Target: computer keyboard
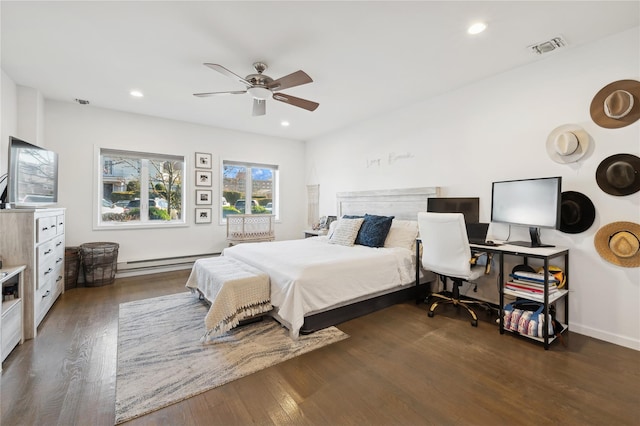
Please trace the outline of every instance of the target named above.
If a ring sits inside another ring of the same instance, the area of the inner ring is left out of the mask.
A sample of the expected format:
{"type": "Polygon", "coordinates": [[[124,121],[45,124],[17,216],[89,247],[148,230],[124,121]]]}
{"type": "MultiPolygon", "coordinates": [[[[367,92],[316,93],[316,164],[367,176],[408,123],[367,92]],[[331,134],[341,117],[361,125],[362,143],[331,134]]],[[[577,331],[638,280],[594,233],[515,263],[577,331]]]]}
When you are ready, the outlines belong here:
{"type": "Polygon", "coordinates": [[[497,246],[498,244],[493,241],[470,241],[471,244],[487,246],[497,246]]]}

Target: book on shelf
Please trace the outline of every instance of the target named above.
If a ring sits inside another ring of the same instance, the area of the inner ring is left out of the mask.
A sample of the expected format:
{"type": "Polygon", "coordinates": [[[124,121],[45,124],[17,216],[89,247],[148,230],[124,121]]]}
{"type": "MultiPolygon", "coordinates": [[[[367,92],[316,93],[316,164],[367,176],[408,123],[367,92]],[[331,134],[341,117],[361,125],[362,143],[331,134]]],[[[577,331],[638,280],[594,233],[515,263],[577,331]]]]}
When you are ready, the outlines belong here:
{"type": "MultiPolygon", "coordinates": [[[[522,280],[513,279],[509,281],[508,282],[521,285],[539,289],[543,290],[545,287],[544,283],[540,283],[522,280]]],[[[549,283],[548,286],[549,289],[557,289],[557,284],[555,283],[549,283]]]]}
{"type": "MultiPolygon", "coordinates": [[[[516,291],[524,292],[542,295],[544,294],[544,288],[537,287],[535,286],[531,286],[527,284],[522,284],[510,281],[505,283],[505,288],[516,291]]],[[[552,294],[558,291],[557,286],[549,286],[548,293],[552,294]]]]}
{"type": "MultiPolygon", "coordinates": [[[[531,282],[544,283],[545,279],[544,274],[532,273],[534,272],[517,271],[509,275],[514,279],[521,280],[531,282]]],[[[550,274],[547,274],[547,279],[548,283],[557,283],[560,281],[556,277],[550,274]]]]}

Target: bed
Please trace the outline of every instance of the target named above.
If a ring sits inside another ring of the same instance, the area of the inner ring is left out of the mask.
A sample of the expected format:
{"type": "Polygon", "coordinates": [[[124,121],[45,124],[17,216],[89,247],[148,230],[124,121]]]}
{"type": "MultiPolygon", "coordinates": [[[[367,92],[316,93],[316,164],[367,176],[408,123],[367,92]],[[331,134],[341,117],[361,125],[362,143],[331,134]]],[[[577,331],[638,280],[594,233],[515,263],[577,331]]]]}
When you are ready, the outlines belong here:
{"type": "MultiPolygon", "coordinates": [[[[329,235],[297,240],[242,244],[224,249],[222,254],[250,265],[268,274],[271,285],[271,302],[275,309],[270,314],[289,329],[293,338],[297,338],[300,333],[309,333],[417,296],[415,240],[417,236],[417,211],[426,211],[427,199],[438,195],[438,188],[429,187],[379,191],[350,192],[337,194],[337,206],[338,218],[347,215],[364,215],[395,216],[383,247],[375,248],[358,245],[348,246],[331,243],[329,235]]],[[[425,273],[419,280],[423,286],[434,279],[433,275],[425,273]]]]}

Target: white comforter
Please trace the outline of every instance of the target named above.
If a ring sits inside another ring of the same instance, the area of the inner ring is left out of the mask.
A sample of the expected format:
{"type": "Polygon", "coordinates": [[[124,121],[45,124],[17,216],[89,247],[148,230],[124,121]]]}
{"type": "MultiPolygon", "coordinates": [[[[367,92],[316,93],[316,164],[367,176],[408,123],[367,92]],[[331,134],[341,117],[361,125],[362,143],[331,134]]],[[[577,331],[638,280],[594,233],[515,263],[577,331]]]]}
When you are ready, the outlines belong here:
{"type": "Polygon", "coordinates": [[[405,285],[415,280],[415,268],[411,251],[404,248],[373,248],[357,245],[350,247],[328,243],[328,237],[314,237],[305,239],[260,243],[250,243],[237,245],[224,250],[223,255],[240,260],[269,274],[271,281],[271,303],[276,309],[276,313],[290,330],[292,337],[297,338],[305,316],[363,296],[405,285]]]}

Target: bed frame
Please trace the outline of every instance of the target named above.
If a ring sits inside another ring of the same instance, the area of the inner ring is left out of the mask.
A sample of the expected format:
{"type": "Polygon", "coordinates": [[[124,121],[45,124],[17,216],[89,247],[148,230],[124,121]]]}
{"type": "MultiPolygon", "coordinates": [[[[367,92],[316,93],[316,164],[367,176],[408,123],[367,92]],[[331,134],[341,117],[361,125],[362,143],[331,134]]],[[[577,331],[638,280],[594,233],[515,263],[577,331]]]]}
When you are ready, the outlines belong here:
{"type": "MultiPolygon", "coordinates": [[[[401,220],[417,220],[417,212],[422,211],[427,211],[428,198],[439,196],[440,191],[438,187],[421,187],[413,188],[336,193],[338,218],[345,214],[360,215],[367,213],[388,216],[392,215],[401,220]]],[[[436,278],[431,273],[424,283],[414,284],[392,292],[376,296],[369,299],[356,301],[330,310],[306,316],[300,334],[308,334],[321,329],[344,322],[411,299],[420,300],[429,293],[431,282],[436,278]]]]}

